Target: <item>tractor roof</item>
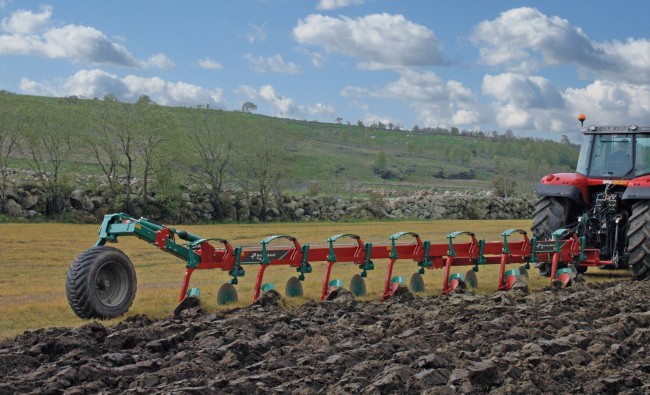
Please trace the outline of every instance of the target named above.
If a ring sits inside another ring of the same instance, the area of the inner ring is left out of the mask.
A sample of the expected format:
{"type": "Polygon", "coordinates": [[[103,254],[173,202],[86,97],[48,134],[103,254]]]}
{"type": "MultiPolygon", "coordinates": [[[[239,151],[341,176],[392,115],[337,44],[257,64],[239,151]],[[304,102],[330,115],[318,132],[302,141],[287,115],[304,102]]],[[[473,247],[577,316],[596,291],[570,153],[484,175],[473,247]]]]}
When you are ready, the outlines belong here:
{"type": "Polygon", "coordinates": [[[624,125],[626,126],[600,126],[592,125],[588,127],[583,127],[581,131],[584,134],[619,134],[623,133],[644,134],[650,134],[650,126],[624,125]]]}

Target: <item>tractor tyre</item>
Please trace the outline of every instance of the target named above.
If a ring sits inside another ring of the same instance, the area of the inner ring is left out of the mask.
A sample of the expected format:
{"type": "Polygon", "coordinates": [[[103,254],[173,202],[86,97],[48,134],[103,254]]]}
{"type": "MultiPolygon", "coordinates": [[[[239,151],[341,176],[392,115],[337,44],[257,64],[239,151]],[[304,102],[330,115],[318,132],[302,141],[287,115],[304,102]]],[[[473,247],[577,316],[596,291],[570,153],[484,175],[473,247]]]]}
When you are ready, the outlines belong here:
{"type": "MultiPolygon", "coordinates": [[[[563,228],[568,222],[571,214],[571,204],[566,198],[545,196],[540,198],[536,204],[534,215],[533,224],[531,228],[533,235],[538,239],[545,240],[550,239],[552,234],[555,230],[563,228]]],[[[547,277],[551,275],[551,264],[546,262],[541,262],[536,265],[540,276],[547,277]]]]}
{"type": "Polygon", "coordinates": [[[633,277],[638,280],[643,280],[650,277],[650,202],[646,201],[637,201],[632,207],[632,214],[629,220],[627,234],[628,242],[627,251],[629,254],[629,263],[632,268],[633,277]]]}
{"type": "Polygon", "coordinates": [[[79,318],[88,319],[111,319],[122,315],[128,311],[135,297],[137,286],[135,270],[131,261],[123,252],[116,248],[105,246],[95,246],[84,251],[75,258],[66,276],[66,293],[69,305],[79,318]]]}
{"type": "Polygon", "coordinates": [[[539,239],[550,239],[552,233],[556,230],[564,227],[568,223],[571,213],[571,203],[565,198],[544,196],[538,200],[535,207],[533,223],[531,229],[535,237],[539,239]]]}

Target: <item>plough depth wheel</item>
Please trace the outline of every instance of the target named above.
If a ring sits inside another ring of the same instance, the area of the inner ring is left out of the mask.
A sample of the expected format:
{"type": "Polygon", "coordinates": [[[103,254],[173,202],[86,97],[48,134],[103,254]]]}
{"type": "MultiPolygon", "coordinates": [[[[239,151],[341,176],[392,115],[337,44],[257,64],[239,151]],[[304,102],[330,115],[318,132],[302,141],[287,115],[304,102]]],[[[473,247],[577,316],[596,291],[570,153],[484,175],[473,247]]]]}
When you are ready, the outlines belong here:
{"type": "Polygon", "coordinates": [[[106,319],[115,318],[126,313],[134,300],[137,286],[135,270],[129,258],[121,251],[115,248],[106,246],[96,246],[86,250],[76,257],[66,275],[66,293],[69,305],[80,318],[91,319],[89,318],[106,319]]]}

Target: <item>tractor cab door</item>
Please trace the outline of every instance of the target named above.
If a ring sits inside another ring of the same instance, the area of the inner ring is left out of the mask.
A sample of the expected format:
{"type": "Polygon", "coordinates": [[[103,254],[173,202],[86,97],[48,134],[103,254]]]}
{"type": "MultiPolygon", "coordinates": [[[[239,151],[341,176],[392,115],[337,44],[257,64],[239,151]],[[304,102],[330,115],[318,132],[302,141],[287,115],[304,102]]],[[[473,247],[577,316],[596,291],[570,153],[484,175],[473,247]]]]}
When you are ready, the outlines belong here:
{"type": "Polygon", "coordinates": [[[638,177],[642,175],[650,174],[650,134],[637,134],[635,140],[635,177],[638,177]]]}
{"type": "Polygon", "coordinates": [[[612,179],[629,178],[634,175],[635,171],[634,166],[634,134],[594,134],[585,136],[586,141],[581,150],[577,171],[592,178],[603,178],[612,179]]]}

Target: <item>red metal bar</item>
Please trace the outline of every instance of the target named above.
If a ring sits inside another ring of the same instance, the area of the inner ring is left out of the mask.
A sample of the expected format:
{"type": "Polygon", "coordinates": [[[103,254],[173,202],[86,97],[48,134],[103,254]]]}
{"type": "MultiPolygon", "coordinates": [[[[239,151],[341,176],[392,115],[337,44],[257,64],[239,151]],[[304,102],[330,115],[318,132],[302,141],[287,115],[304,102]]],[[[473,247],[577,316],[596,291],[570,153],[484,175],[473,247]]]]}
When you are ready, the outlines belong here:
{"type": "Polygon", "coordinates": [[[391,283],[393,268],[394,265],[397,260],[397,258],[391,258],[388,264],[385,280],[384,293],[382,299],[382,301],[389,299],[392,295],[391,283]]]}
{"type": "Polygon", "coordinates": [[[265,270],[270,265],[260,265],[258,269],[254,291],[254,295],[253,300],[254,302],[260,296],[262,283],[265,270]]]}
{"type": "Polygon", "coordinates": [[[328,294],[329,294],[329,284],[331,271],[333,266],[335,262],[333,261],[327,261],[325,273],[322,285],[321,300],[325,300],[326,299],[328,294]]]}
{"type": "Polygon", "coordinates": [[[190,268],[186,268],[180,294],[179,297],[179,303],[182,302],[185,297],[186,297],[189,286],[190,279],[192,274],[195,269],[190,268]]]}

